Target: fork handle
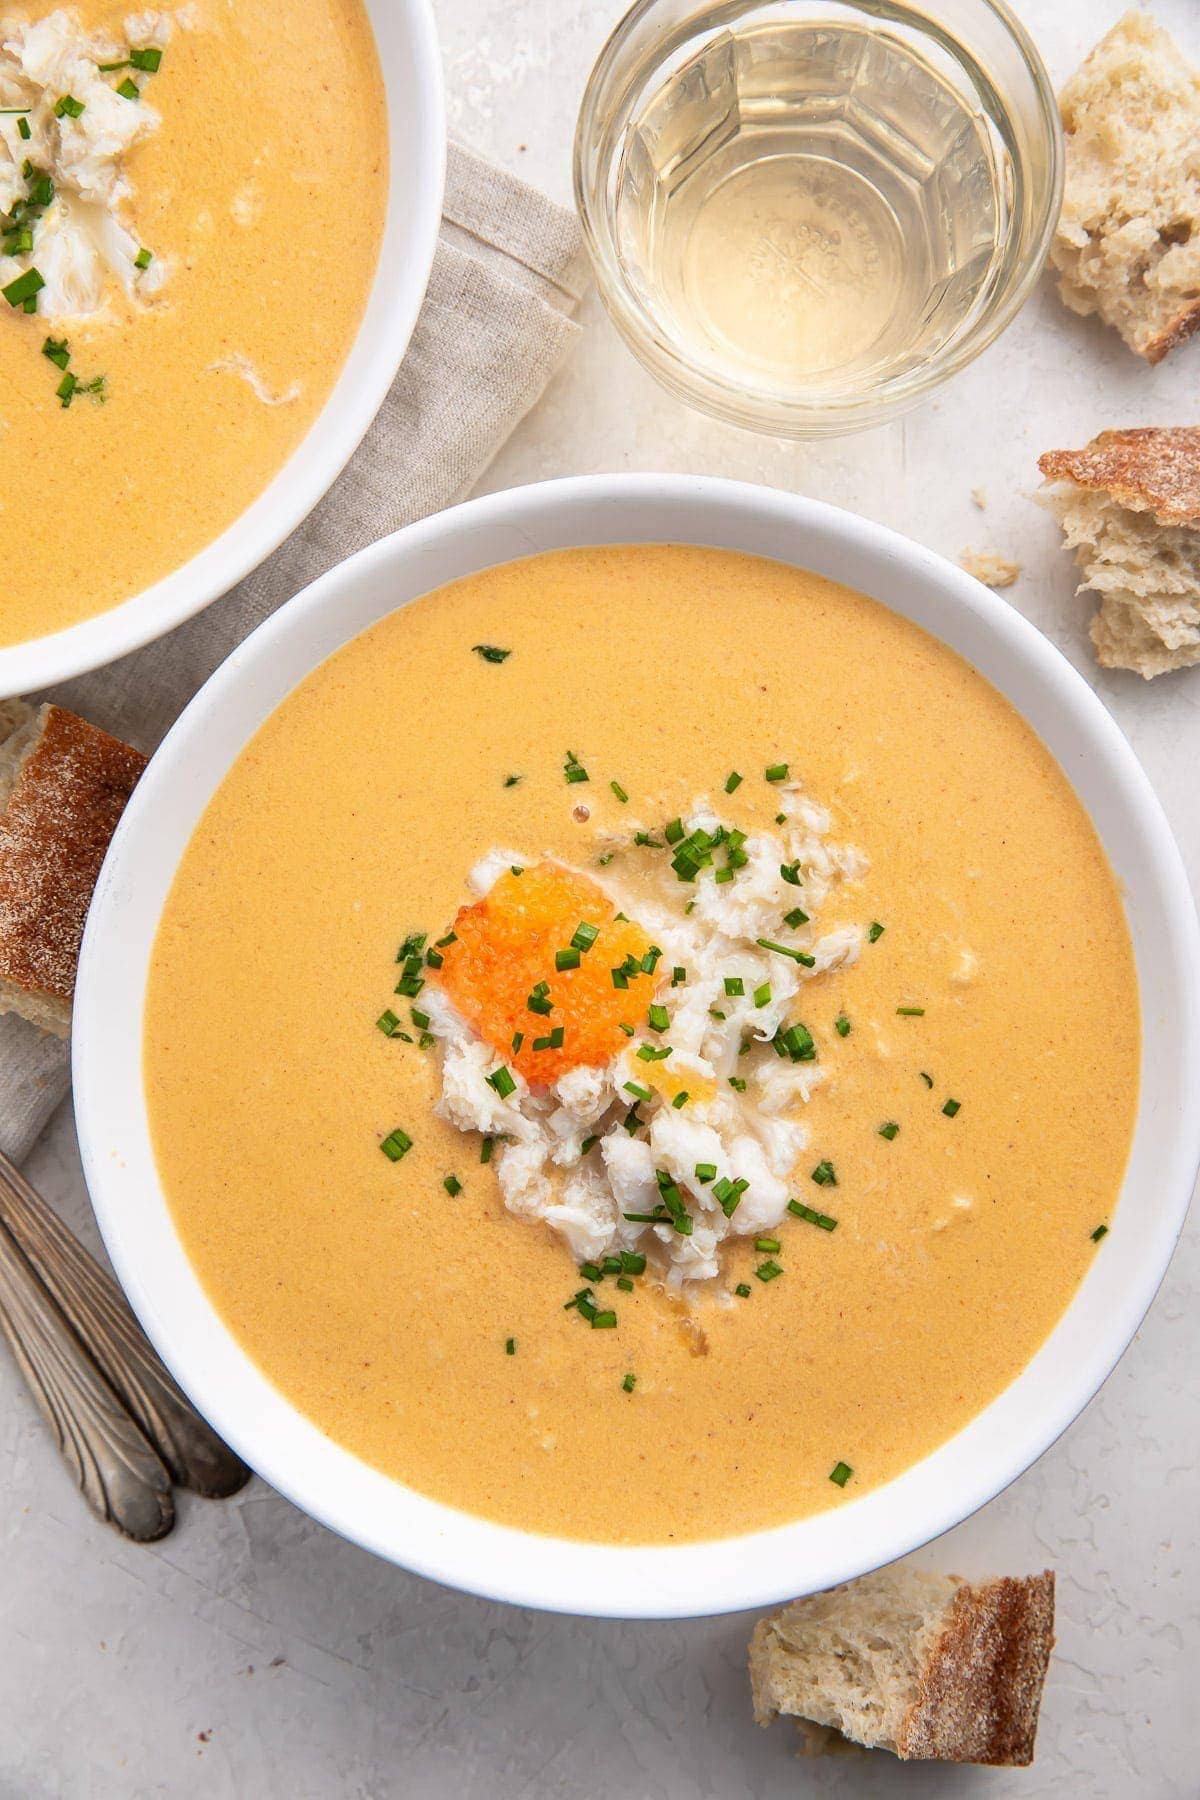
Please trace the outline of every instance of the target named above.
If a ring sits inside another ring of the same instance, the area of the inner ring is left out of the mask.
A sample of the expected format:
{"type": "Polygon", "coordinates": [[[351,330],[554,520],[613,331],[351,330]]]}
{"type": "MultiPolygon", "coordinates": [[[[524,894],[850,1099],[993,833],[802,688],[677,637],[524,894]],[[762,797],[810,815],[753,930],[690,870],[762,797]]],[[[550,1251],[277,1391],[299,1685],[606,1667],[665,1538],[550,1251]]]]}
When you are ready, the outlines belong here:
{"type": "Polygon", "coordinates": [[[152,1348],[115,1282],[104,1272],[14,1166],[0,1154],[0,1219],[38,1278],[176,1483],[209,1497],[227,1497],[244,1486],[252,1474],[187,1400],[152,1348]]]}
{"type": "Polygon", "coordinates": [[[39,1407],[53,1431],[74,1478],[94,1511],[134,1540],[149,1542],[165,1536],[175,1519],[168,1471],[106,1382],[6,1228],[0,1224],[0,1331],[6,1339],[39,1407]]]}

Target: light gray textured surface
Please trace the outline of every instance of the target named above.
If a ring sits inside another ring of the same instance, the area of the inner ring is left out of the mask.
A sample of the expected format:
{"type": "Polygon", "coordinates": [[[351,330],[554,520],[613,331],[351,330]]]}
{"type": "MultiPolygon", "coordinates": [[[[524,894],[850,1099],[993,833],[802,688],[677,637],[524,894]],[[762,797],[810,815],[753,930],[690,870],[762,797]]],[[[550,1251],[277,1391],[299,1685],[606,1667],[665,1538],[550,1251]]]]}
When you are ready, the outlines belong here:
{"type": "MultiPolygon", "coordinates": [[[[749,1619],[629,1627],[524,1614],[445,1592],[387,1567],[332,1537],[256,1482],[234,1503],[183,1502],[177,1531],[154,1550],[132,1548],[88,1518],[9,1363],[0,1360],[0,1800],[86,1800],[183,1794],[272,1800],[564,1796],[569,1800],[908,1796],[1096,1800],[1196,1800],[1200,1783],[1194,1740],[1200,1613],[1196,1567],[1200,1397],[1200,1231],[1193,1221],[1147,1324],[1099,1399],[1040,1463],[983,1513],[929,1550],[928,1560],[965,1571],[1059,1569],[1059,1633],[1034,1769],[1002,1772],[900,1766],[887,1757],[797,1762],[787,1726],[760,1733],[750,1720],[743,1658],[749,1619]]],[[[488,488],[597,469],[673,469],[736,475],[830,499],[892,525],[954,557],[967,545],[992,548],[1025,564],[1009,597],[1085,671],[1142,756],[1200,884],[1200,671],[1151,684],[1095,670],[1055,527],[1029,500],[1041,448],[1082,442],[1104,424],[1196,422],[1200,342],[1148,372],[1096,327],[1066,316],[1045,287],[1005,338],[922,412],[869,436],[821,446],[779,446],[709,422],[656,391],[590,302],[582,351],[491,469],[488,488]],[[987,511],[972,506],[974,486],[987,489],[987,511]]],[[[565,200],[574,113],[585,72],[620,9],[621,0],[439,0],[454,129],[565,200]]],[[[1120,12],[1119,0],[1020,0],[1057,80],[1120,12]]],[[[34,1180],[94,1242],[68,1115],[60,1117],[29,1168],[34,1180]]],[[[1193,0],[1160,0],[1156,13],[1200,57],[1200,17],[1193,0]]]]}

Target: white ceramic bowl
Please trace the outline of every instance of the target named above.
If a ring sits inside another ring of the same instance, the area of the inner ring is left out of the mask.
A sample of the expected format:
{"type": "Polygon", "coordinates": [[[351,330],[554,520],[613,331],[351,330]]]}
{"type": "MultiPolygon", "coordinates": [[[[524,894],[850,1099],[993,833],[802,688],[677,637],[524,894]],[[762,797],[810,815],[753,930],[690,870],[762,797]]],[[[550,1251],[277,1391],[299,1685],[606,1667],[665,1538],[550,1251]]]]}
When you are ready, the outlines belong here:
{"type": "Polygon", "coordinates": [[[123,818],[98,885],[85,937],[75,1001],[75,1105],[87,1179],[110,1256],[144,1327],[191,1398],[264,1479],[334,1530],[409,1569],[485,1596],[579,1614],[650,1617],[698,1615],[764,1605],[853,1577],[906,1553],[958,1522],[1021,1473],[1078,1414],[1116,1363],[1155,1294],[1181,1227],[1200,1156],[1200,935],[1182,864],[1158,803],[1124,739],[1086,683],[1022,616],[957,568],[895,534],[837,510],[775,491],[716,480],[614,475],[561,481],[488,496],[417,524],[353,557],[284,607],[234,653],[187,709],[149,766],[123,818]],[[1021,1376],[962,1432],[889,1485],[808,1519],[756,1535],[678,1547],[615,1548],[529,1535],[464,1514],[416,1494],[335,1445],[274,1390],[222,1324],[194,1274],[172,1226],[151,1153],[140,1070],[143,993],[156,925],[179,859],[207,801],[248,738],[297,682],[346,641],[404,602],[468,573],[549,548],[655,540],[723,546],[799,564],[867,592],[953,646],[1010,698],[1058,758],[1095,823],[1122,885],[1137,958],[1144,1019],[1141,1104],[1128,1174],[1108,1239],[1055,1331],[1021,1376]]]}
{"type": "Polygon", "coordinates": [[[113,661],[175,628],[228,590],[267,557],[299,525],[332,484],[369,427],[398,370],[414,328],[432,264],[441,216],[445,162],[445,118],[441,60],[429,0],[364,0],[376,41],[385,88],[389,126],[389,199],[377,270],[360,330],[332,393],[306,436],[267,488],[228,529],[172,574],[110,610],[47,636],[0,648],[0,696],[25,694],[113,661]]]}

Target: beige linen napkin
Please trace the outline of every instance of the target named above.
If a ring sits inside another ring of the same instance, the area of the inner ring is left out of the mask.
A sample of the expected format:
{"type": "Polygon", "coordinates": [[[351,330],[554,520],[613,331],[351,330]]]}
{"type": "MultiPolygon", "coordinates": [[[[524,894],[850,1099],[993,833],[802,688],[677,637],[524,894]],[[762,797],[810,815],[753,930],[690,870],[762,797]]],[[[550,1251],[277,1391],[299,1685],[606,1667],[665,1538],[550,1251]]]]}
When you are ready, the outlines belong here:
{"type": "MultiPolygon", "coordinates": [[[[580,328],[571,319],[584,280],[581,241],[575,217],[520,182],[454,145],[450,146],[443,223],[426,299],[403,366],[365,440],[327,497],[275,554],[222,599],[175,632],[109,667],[56,688],[50,697],[142,749],[151,751],[199,686],[248,632],[305,585],[362,546],[465,495],[539,395],[580,328]]],[[[10,1014],[0,1018],[0,1149],[14,1161],[22,1160],[69,1087],[68,1048],[10,1014]]]]}

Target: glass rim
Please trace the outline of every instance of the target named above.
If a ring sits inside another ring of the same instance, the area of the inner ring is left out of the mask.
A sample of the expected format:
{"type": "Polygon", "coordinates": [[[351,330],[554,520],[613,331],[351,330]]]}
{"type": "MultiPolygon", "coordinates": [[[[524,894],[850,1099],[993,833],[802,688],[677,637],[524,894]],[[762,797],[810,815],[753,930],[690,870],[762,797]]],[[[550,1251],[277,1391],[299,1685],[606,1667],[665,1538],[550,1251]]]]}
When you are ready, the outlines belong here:
{"type": "MultiPolygon", "coordinates": [[[[633,292],[617,261],[602,191],[587,173],[588,158],[597,144],[596,119],[599,97],[635,30],[665,0],[636,0],[607,36],[585,84],[573,141],[574,196],[599,295],[617,330],[639,361],[669,390],[688,403],[730,423],[770,435],[798,438],[829,436],[866,429],[907,410],[979,356],[1002,334],[1027,300],[1044,269],[1061,209],[1065,172],[1065,142],[1056,92],[1033,38],[1005,0],[970,0],[979,10],[995,19],[1011,40],[1032,83],[1035,116],[1047,153],[1047,174],[1025,254],[993,298],[955,342],[918,367],[857,397],[772,395],[741,387],[709,372],[681,353],[633,292]]],[[[696,13],[704,11],[704,0],[696,0],[696,13]]],[[[838,0],[853,7],[857,0],[838,0]]]]}

